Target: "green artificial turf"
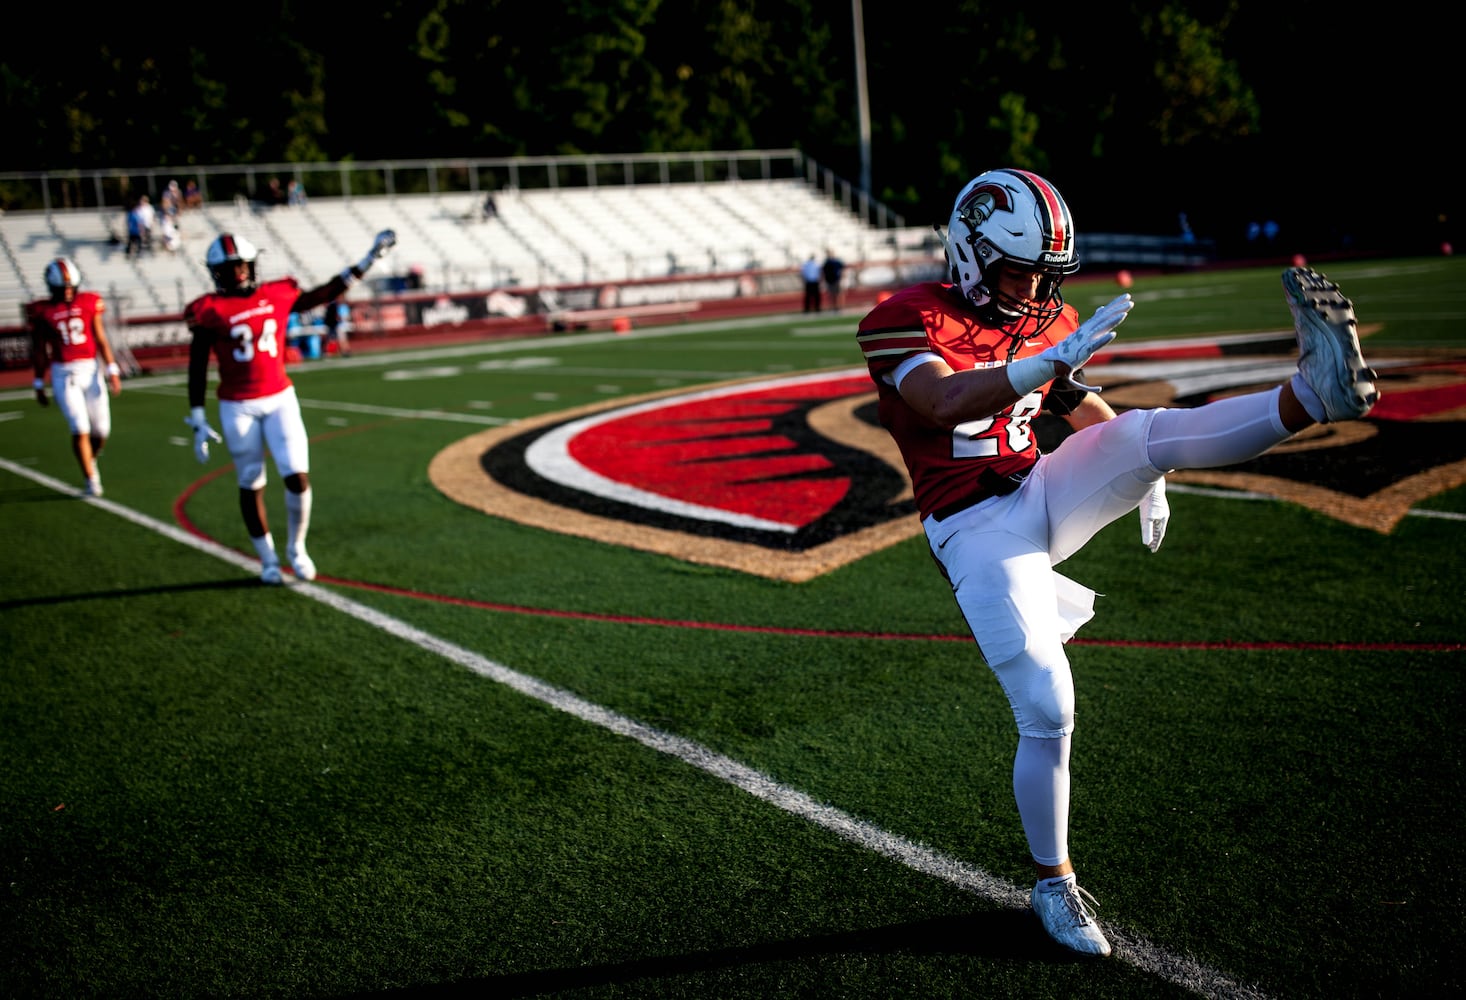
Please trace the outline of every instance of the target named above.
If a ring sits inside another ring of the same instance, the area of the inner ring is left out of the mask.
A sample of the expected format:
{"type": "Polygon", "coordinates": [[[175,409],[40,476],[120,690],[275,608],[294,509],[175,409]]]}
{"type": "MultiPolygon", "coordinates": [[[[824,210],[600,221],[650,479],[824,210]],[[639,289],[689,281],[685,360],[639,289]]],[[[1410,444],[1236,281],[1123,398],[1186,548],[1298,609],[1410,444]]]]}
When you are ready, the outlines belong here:
{"type": "MultiPolygon", "coordinates": [[[[497,421],[748,375],[859,366],[850,317],[777,317],[728,329],[697,327],[622,338],[546,338],[463,351],[306,362],[294,370],[312,439],[315,510],[310,547],[330,592],[359,614],[277,587],[154,527],[181,525],[248,555],[225,459],[198,466],[188,445],[180,378],[129,379],[114,406],[115,434],[103,460],[107,506],[85,503],[11,469],[0,470],[0,504],[9,541],[0,557],[0,941],[0,995],[18,998],[456,996],[677,997],[1181,997],[1192,991],[1143,962],[1078,962],[1048,943],[1021,902],[1031,875],[1011,796],[1012,720],[920,538],[911,538],[799,585],[523,526],[455,504],[432,487],[426,468],[438,450],[497,421]],[[496,682],[495,666],[745,766],[843,816],[1011,885],[1018,901],[993,899],[861,845],[699,767],[496,682]],[[397,622],[433,639],[429,648],[391,633],[397,622]]],[[[1107,926],[1206,973],[1213,994],[1285,997],[1449,996],[1462,990],[1457,928],[1466,912],[1453,852],[1463,833],[1459,742],[1466,524],[1409,516],[1387,534],[1353,526],[1295,504],[1174,491],[1166,545],[1147,553],[1130,518],[1106,528],[1062,570],[1101,593],[1097,617],[1069,647],[1078,689],[1071,850],[1107,926]]],[[[1380,345],[1464,356],[1462,264],[1428,259],[1329,265],[1380,345]]],[[[1274,270],[1143,277],[1129,340],[1289,328],[1274,270]]],[[[57,417],[20,392],[0,394],[0,460],[71,486],[78,478],[57,417]]],[[[1076,281],[1069,297],[1086,312],[1115,289],[1076,281]]],[[[1436,511],[1466,511],[1460,487],[1421,502],[1436,511]]],[[[275,481],[268,492],[278,539],[285,518],[275,481]]]]}

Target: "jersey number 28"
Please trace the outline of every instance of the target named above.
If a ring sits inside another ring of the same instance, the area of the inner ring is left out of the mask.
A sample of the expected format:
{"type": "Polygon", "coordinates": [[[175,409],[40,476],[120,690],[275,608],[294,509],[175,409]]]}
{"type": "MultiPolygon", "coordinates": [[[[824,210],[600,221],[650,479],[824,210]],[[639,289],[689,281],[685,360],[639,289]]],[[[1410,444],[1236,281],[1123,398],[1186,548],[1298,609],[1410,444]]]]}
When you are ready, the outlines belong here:
{"type": "Polygon", "coordinates": [[[1003,455],[1024,453],[1035,445],[1030,423],[1040,410],[1043,395],[1036,392],[1023,397],[1005,412],[989,417],[957,424],[952,430],[952,454],[954,458],[995,458],[1003,455]]]}

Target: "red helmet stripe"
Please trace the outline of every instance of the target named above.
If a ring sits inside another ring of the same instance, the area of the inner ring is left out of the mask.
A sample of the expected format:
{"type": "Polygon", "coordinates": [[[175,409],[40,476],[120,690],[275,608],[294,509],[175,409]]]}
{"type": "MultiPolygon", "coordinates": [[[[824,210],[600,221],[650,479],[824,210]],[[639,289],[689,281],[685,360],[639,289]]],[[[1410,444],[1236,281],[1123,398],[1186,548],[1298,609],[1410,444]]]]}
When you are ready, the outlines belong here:
{"type": "Polygon", "coordinates": [[[234,238],[232,234],[221,234],[220,238],[221,246],[225,259],[237,258],[238,256],[234,238]]]}
{"type": "Polygon", "coordinates": [[[1023,180],[1032,193],[1043,214],[1043,231],[1046,242],[1045,251],[1062,252],[1068,248],[1072,237],[1072,225],[1066,204],[1051,184],[1041,177],[1028,171],[1014,170],[1014,174],[1023,180]]]}

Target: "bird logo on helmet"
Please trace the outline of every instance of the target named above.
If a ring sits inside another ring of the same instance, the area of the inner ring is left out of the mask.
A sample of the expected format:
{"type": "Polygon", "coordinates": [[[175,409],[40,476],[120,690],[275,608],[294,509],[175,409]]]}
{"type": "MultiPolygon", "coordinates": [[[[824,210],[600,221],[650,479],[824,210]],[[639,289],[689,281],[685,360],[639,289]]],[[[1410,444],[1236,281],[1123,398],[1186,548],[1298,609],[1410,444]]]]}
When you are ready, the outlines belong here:
{"type": "Polygon", "coordinates": [[[985,322],[1004,329],[1031,318],[1039,321],[1035,330],[1024,334],[1025,339],[1042,331],[1061,313],[1064,303],[1060,288],[1064,277],[1079,270],[1072,220],[1067,204],[1051,183],[1031,171],[1000,169],[984,172],[969,182],[957,196],[944,238],[950,281],[975,308],[985,322]],[[1000,291],[997,279],[1005,266],[1042,275],[1034,298],[1019,298],[1000,291]]]}
{"type": "Polygon", "coordinates": [[[234,234],[224,233],[217,237],[207,248],[205,263],[218,291],[224,294],[246,292],[254,288],[257,280],[256,261],[260,251],[245,238],[234,234]],[[241,277],[238,268],[239,263],[248,264],[247,277],[241,277]]]}
{"type": "Polygon", "coordinates": [[[66,297],[69,289],[72,293],[80,286],[81,280],[79,269],[73,260],[65,257],[58,257],[50,262],[45,271],[45,280],[53,299],[60,300],[66,297]]]}

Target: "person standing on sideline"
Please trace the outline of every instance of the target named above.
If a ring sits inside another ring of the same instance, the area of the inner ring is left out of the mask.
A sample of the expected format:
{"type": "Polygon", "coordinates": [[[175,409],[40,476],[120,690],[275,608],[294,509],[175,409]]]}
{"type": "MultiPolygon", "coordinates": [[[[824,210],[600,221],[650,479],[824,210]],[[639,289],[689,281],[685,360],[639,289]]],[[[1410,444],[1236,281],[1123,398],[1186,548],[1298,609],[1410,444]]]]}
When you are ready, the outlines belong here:
{"type": "Polygon", "coordinates": [[[1094,592],[1054,571],[1107,524],[1138,508],[1141,541],[1152,553],[1160,547],[1170,517],[1163,479],[1169,471],[1227,466],[1247,461],[1315,424],[1362,419],[1380,396],[1361,354],[1352,304],[1326,276],[1301,266],[1282,271],[1283,295],[1293,317],[1299,350],[1296,373],[1273,388],[1188,409],[1132,409],[1118,415],[1084,380],[1083,365],[1111,340],[1135,303],[1126,292],[1083,321],[1060,293],[1064,279],[1078,270],[1073,223],[1065,201],[1049,181],[1028,171],[998,168],[975,177],[958,194],[945,231],[946,280],[909,286],[874,307],[859,324],[858,341],[878,392],[878,416],[904,457],[929,545],[977,645],[1009,703],[1019,733],[1012,774],[1016,806],[1038,876],[1029,900],[1044,929],[1057,942],[1081,954],[1109,955],[1111,948],[1077,882],[1069,847],[1070,755],[1075,723],[1075,687],[1064,645],[1093,614],[1094,592]],[[1075,431],[1051,453],[1041,454],[1030,423],[1042,408],[1061,415],[1075,431]]]}
{"type": "Polygon", "coordinates": [[[396,244],[394,231],[379,231],[364,259],[317,287],[303,292],[292,276],[258,284],[256,272],[257,249],[243,237],[223,233],[209,245],[205,262],[217,289],[188,303],[183,317],[192,335],[188,374],[189,416],[184,420],[194,431],[194,452],[201,464],[208,461],[210,442],[223,440],[236,467],[240,512],[261,564],[260,579],[267,584],[283,583],[279,559],[268,525],[264,495],[267,478],[265,459],[267,449],[284,483],[287,518],[287,559],[298,580],[314,580],[317,569],[305,549],[312,508],[308,440],[296,392],[285,368],[286,328],[291,313],[303,312],[338,298],[396,244]],[[205,408],[208,369],[211,355],[217,357],[220,434],[208,424],[205,408]]]}
{"type": "Polygon", "coordinates": [[[839,309],[841,287],[845,265],[832,251],[827,249],[827,255],[822,265],[822,275],[830,309],[835,311],[839,309]]]}
{"type": "Polygon", "coordinates": [[[815,255],[811,254],[801,267],[801,274],[804,289],[803,312],[819,312],[821,307],[821,288],[822,272],[821,267],[815,255]]]}
{"type": "Polygon", "coordinates": [[[350,305],[343,299],[337,299],[326,304],[323,319],[327,335],[327,342],[336,344],[338,355],[344,358],[350,356],[350,305]]]}
{"type": "Polygon", "coordinates": [[[47,373],[59,408],[71,431],[72,449],[84,479],[84,496],[103,495],[98,460],[111,433],[110,395],[121,393],[120,370],[104,326],[105,301],[97,293],[80,291],[81,275],[77,265],[70,258],[60,257],[51,261],[43,272],[50,298],[26,304],[25,315],[32,339],[33,385],[39,406],[49,406],[46,390],[47,373]]]}

